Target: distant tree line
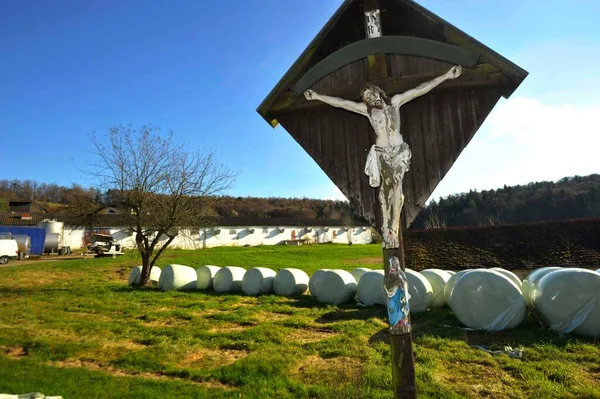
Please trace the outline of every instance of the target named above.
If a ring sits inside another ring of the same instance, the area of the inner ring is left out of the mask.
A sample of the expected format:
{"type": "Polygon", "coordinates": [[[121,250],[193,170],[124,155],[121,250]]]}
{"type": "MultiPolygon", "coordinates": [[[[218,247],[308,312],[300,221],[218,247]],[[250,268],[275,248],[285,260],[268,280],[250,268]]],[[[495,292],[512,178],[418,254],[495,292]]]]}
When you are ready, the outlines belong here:
{"type": "MultiPolygon", "coordinates": [[[[594,174],[587,176],[566,177],[556,182],[545,181],[514,186],[505,186],[497,190],[473,191],[452,195],[432,201],[425,207],[412,224],[411,228],[436,228],[440,227],[496,225],[523,222],[560,220],[590,217],[600,217],[600,174],[594,174]]],[[[211,199],[212,214],[226,217],[247,217],[317,219],[339,219],[350,218],[362,221],[360,214],[345,201],[326,200],[302,198],[282,198],[274,197],[266,198],[222,196],[211,199]]],[[[27,180],[0,180],[0,199],[20,198],[64,205],[72,205],[83,197],[94,203],[103,203],[111,193],[75,184],[68,187],[27,180]]],[[[0,211],[7,211],[6,203],[0,211]]]]}
{"type": "MultiPolygon", "coordinates": [[[[344,201],[325,200],[302,198],[283,198],[273,197],[267,198],[220,196],[211,199],[212,212],[213,216],[232,217],[289,218],[308,219],[341,219],[350,217],[359,220],[361,219],[359,214],[351,209],[350,205],[344,201]]],[[[74,184],[69,187],[62,186],[52,183],[48,184],[29,180],[18,180],[0,180],[0,198],[9,199],[26,199],[48,204],[55,204],[55,209],[60,209],[59,205],[63,205],[65,209],[85,199],[91,203],[104,204],[113,202],[110,197],[115,195],[110,190],[103,192],[94,188],[86,188],[78,184],[74,184]]],[[[8,211],[8,206],[6,200],[4,204],[0,204],[0,211],[8,211]]]]}
{"type": "Polygon", "coordinates": [[[94,199],[100,199],[101,194],[99,190],[92,188],[86,188],[78,184],[72,184],[70,187],[62,186],[52,183],[40,183],[36,181],[28,180],[16,180],[18,179],[8,180],[4,179],[0,181],[0,198],[9,199],[22,199],[40,202],[67,205],[73,202],[77,198],[84,196],[94,199]]]}
{"type": "Polygon", "coordinates": [[[524,222],[562,220],[569,219],[592,217],[600,217],[600,174],[594,174],[587,176],[566,177],[556,182],[545,181],[514,186],[505,186],[499,190],[473,191],[449,196],[429,203],[422,211],[413,223],[412,228],[433,228],[457,226],[476,226],[495,225],[524,222]]]}

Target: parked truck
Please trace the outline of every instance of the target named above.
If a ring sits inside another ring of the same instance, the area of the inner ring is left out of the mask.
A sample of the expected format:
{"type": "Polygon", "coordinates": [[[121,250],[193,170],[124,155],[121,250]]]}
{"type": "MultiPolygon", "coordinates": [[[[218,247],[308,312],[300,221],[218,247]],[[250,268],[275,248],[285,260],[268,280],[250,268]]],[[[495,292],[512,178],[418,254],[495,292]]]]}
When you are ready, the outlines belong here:
{"type": "Polygon", "coordinates": [[[6,238],[0,238],[0,265],[4,265],[8,263],[12,259],[17,259],[19,252],[17,241],[11,238],[10,239],[6,238]]]}
{"type": "Polygon", "coordinates": [[[89,238],[89,242],[87,246],[88,251],[94,254],[99,257],[104,256],[111,256],[115,258],[120,255],[124,255],[124,252],[121,251],[121,244],[115,243],[113,237],[109,234],[105,234],[95,233],[89,238]]]}

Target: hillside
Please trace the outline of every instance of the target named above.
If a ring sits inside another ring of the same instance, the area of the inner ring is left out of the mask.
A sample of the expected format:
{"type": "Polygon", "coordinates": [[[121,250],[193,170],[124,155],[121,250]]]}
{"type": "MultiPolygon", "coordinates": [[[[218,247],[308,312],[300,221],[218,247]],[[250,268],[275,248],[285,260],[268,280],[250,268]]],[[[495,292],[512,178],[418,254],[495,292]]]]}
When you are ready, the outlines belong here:
{"type": "MultiPolygon", "coordinates": [[[[600,175],[594,174],[587,176],[566,177],[556,182],[546,181],[514,186],[505,186],[497,190],[477,191],[453,195],[432,202],[424,208],[410,228],[429,228],[459,226],[485,226],[525,222],[561,220],[579,218],[600,217],[600,175]]],[[[265,198],[224,196],[213,199],[212,206],[214,213],[224,217],[273,217],[313,219],[340,219],[349,217],[361,221],[360,216],[347,202],[304,198],[281,198],[275,197],[265,198]]],[[[8,210],[7,198],[23,198],[34,199],[54,210],[61,205],[70,205],[78,197],[85,196],[98,204],[106,194],[94,188],[85,188],[77,184],[67,187],[26,180],[0,180],[0,211],[8,210]]]]}
{"type": "Polygon", "coordinates": [[[525,222],[547,221],[594,217],[600,217],[600,175],[566,177],[556,182],[545,181],[513,186],[505,186],[498,190],[476,191],[453,195],[432,202],[426,206],[411,227],[416,228],[428,228],[462,226],[486,226],[525,222]]]}

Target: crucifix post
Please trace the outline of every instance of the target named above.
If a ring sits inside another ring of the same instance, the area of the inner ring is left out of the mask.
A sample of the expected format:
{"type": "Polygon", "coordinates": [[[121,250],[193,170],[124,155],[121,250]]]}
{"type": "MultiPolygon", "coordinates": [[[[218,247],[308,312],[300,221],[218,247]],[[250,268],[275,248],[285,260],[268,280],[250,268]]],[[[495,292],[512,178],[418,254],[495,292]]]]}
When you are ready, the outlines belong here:
{"type": "MultiPolygon", "coordinates": [[[[394,398],[416,398],[416,387],[410,319],[407,312],[403,327],[394,326],[393,321],[394,315],[389,313],[402,312],[402,298],[398,298],[402,295],[405,302],[409,301],[406,297],[407,289],[403,248],[402,228],[398,224],[397,229],[398,244],[397,248],[387,248],[384,244],[383,255],[383,263],[385,274],[384,280],[387,296],[387,306],[390,319],[390,342],[394,398]]],[[[363,8],[365,16],[365,34],[367,38],[381,37],[382,33],[380,0],[363,0],[363,8]]],[[[367,80],[371,81],[388,78],[386,58],[384,54],[375,54],[368,57],[367,62],[367,80]]],[[[384,226],[383,221],[379,219],[376,226],[377,231],[382,232],[384,226]]],[[[378,190],[390,189],[384,186],[378,190]]]]}

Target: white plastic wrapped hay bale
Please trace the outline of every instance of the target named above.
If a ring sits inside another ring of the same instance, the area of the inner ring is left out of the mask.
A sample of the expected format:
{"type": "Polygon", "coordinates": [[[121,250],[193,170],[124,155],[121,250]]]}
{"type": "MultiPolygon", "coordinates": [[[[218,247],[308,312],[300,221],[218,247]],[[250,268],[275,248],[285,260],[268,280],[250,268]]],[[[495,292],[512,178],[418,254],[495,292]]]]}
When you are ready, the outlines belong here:
{"type": "Polygon", "coordinates": [[[452,276],[452,275],[456,274],[456,272],[451,270],[443,270],[446,272],[452,276]]]}
{"type": "MultiPolygon", "coordinates": [[[[139,284],[142,270],[142,266],[135,266],[131,271],[129,277],[128,284],[130,285],[139,284]]],[[[158,283],[160,278],[161,273],[161,269],[154,265],[151,269],[150,274],[149,281],[153,283],[158,283]]]]}
{"type": "Polygon", "coordinates": [[[450,278],[446,283],[444,287],[444,297],[445,301],[448,305],[452,291],[452,290],[457,280],[464,274],[468,271],[472,270],[470,269],[466,269],[468,270],[462,270],[457,272],[453,275],[450,278]]]}
{"type": "Polygon", "coordinates": [[[339,270],[328,270],[320,275],[315,285],[316,296],[318,301],[320,302],[332,304],[341,304],[351,301],[354,297],[356,290],[356,280],[349,271],[339,270]]]}
{"type": "Polygon", "coordinates": [[[211,265],[204,265],[196,269],[197,277],[197,288],[201,290],[213,289],[213,281],[216,274],[222,267],[211,265]]]}
{"type": "Polygon", "coordinates": [[[475,269],[464,274],[455,282],[450,299],[449,306],[459,321],[467,327],[480,330],[495,331],[514,328],[522,322],[526,315],[526,305],[519,288],[511,279],[496,271],[487,269],[475,269]]]}
{"type": "Polygon", "coordinates": [[[355,279],[357,284],[358,284],[362,276],[367,272],[371,271],[371,269],[367,268],[357,268],[353,270],[352,269],[351,273],[355,279]]]}
{"type": "Polygon", "coordinates": [[[547,274],[554,271],[562,269],[559,267],[544,267],[533,270],[524,280],[521,287],[522,293],[528,307],[531,308],[533,307],[530,297],[530,291],[532,286],[536,284],[543,277],[547,274]]]}
{"type": "Polygon", "coordinates": [[[446,302],[444,296],[444,289],[447,281],[450,279],[451,275],[445,271],[440,269],[426,269],[420,272],[429,282],[432,288],[433,292],[433,298],[430,307],[435,308],[440,308],[446,305],[446,302]]]}
{"type": "Polygon", "coordinates": [[[497,267],[495,267],[490,269],[498,272],[505,275],[506,276],[514,282],[520,289],[522,286],[522,281],[517,275],[510,271],[503,268],[497,267]]]}
{"type": "Polygon", "coordinates": [[[298,296],[303,294],[308,290],[309,278],[307,274],[303,270],[291,268],[285,268],[278,271],[273,281],[273,289],[277,295],[286,296],[298,296]]]}
{"type": "Polygon", "coordinates": [[[197,283],[196,281],[197,277],[196,270],[189,266],[174,264],[170,264],[163,268],[159,280],[159,289],[163,291],[178,290],[193,290],[197,288],[197,283]]]}
{"type": "Polygon", "coordinates": [[[316,287],[316,283],[319,277],[326,271],[331,270],[329,269],[321,269],[316,271],[310,276],[308,288],[311,296],[317,297],[316,296],[316,290],[315,292],[316,287]]]}
{"type": "Polygon", "coordinates": [[[409,294],[409,304],[410,312],[416,313],[423,312],[429,309],[430,306],[433,299],[433,290],[427,278],[418,272],[410,269],[406,269],[407,282],[409,294]]]}
{"type": "Polygon", "coordinates": [[[358,299],[363,305],[372,306],[377,304],[386,306],[386,292],[384,288],[384,270],[372,270],[374,271],[369,271],[363,274],[358,283],[356,289],[358,299]]]}
{"type": "Polygon", "coordinates": [[[530,287],[530,296],[534,309],[546,326],[552,330],[565,334],[570,332],[588,336],[600,336],[600,274],[587,269],[575,268],[554,270],[544,276],[535,284],[530,287]]]}
{"type": "Polygon", "coordinates": [[[242,292],[247,295],[267,294],[273,292],[273,282],[276,272],[272,269],[261,267],[256,267],[248,270],[244,275],[242,283],[242,292]]]}
{"type": "Polygon", "coordinates": [[[215,275],[213,281],[213,286],[215,291],[220,292],[241,292],[242,286],[243,278],[246,272],[244,268],[236,266],[227,266],[220,269],[215,275]]]}

